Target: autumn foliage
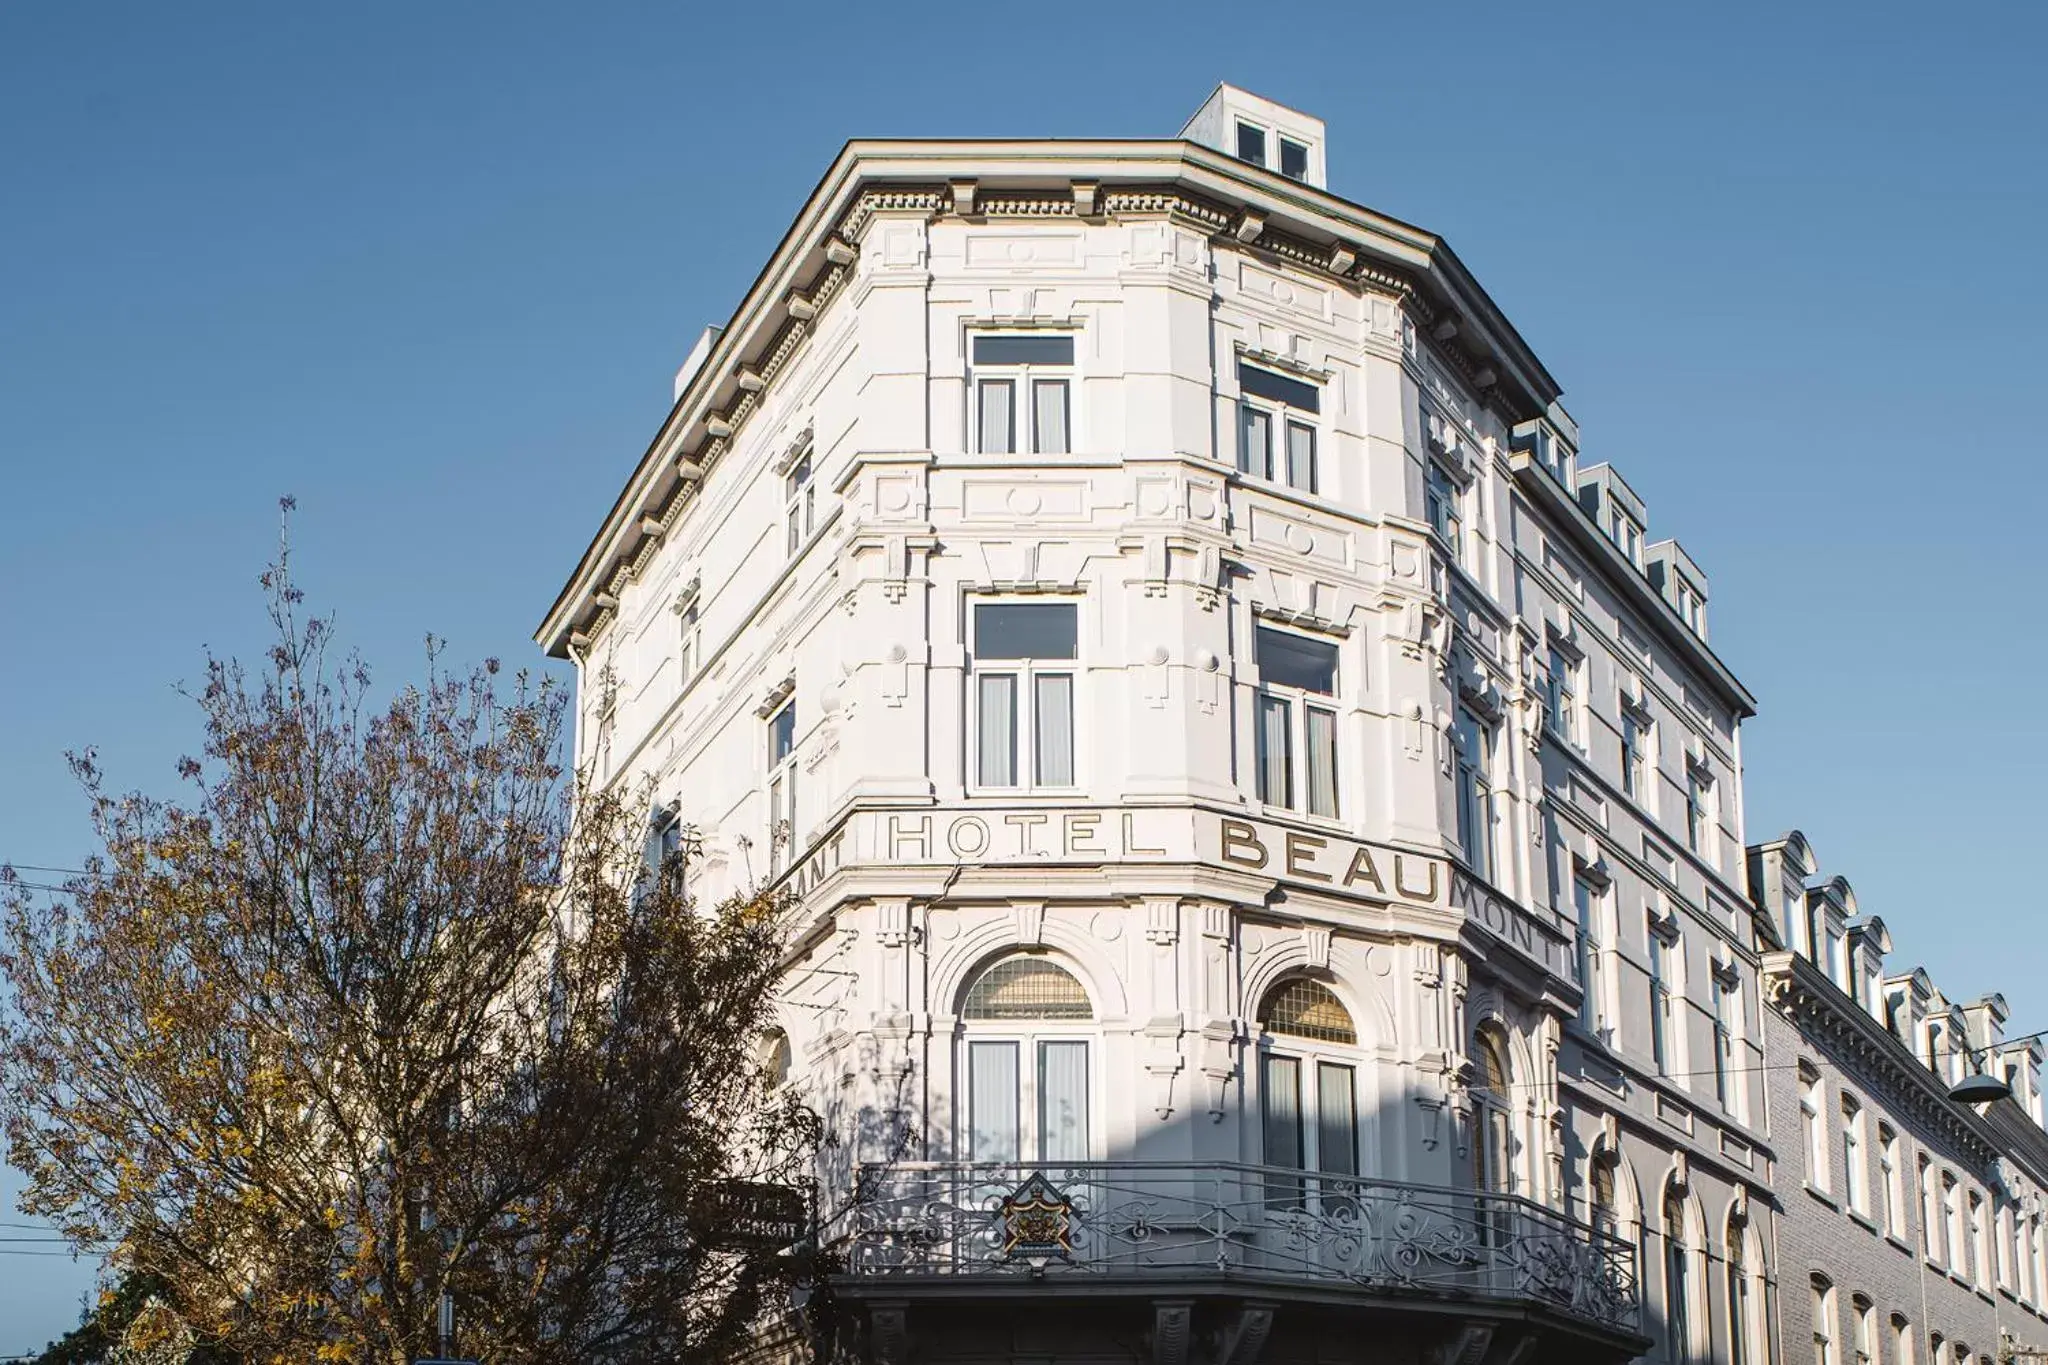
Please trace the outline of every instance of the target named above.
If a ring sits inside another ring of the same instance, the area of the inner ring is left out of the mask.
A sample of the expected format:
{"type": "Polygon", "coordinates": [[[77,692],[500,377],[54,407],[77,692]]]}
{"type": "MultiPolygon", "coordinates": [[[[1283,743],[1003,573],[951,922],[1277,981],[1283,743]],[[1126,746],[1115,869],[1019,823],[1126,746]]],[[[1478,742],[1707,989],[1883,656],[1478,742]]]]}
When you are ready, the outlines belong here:
{"type": "Polygon", "coordinates": [[[780,955],[777,906],[761,897],[693,907],[678,863],[646,869],[646,794],[583,789],[560,766],[564,695],[551,683],[440,669],[380,705],[360,664],[330,656],[327,623],[304,617],[282,559],[266,580],[277,642],[259,667],[214,660],[194,698],[205,729],[202,756],[182,764],[182,799],[108,795],[90,755],[75,760],[104,851],[61,898],[4,879],[6,1009],[0,1041],[10,1160],[28,1176],[27,1206],[127,1273],[150,1276],[203,1341],[250,1361],[406,1362],[437,1353],[443,1297],[453,1301],[458,1353],[495,1362],[710,1360],[725,1355],[818,1269],[800,1250],[733,1243],[723,1228],[731,1179],[802,1185],[817,1135],[812,1116],[774,1093],[758,1059],[780,955]]]}

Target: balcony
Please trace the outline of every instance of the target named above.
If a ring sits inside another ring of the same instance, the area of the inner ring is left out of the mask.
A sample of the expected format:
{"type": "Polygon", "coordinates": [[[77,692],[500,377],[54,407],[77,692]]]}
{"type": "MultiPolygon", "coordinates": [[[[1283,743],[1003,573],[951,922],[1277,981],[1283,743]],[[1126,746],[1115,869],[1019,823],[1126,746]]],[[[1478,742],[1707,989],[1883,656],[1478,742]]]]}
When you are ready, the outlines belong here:
{"type": "Polygon", "coordinates": [[[860,1168],[850,1204],[829,1219],[824,1234],[842,1256],[848,1289],[881,1296],[918,1288],[998,1291],[1006,1283],[1089,1292],[1169,1293],[1200,1283],[1226,1282],[1233,1291],[1278,1298],[1294,1291],[1336,1291],[1344,1300],[1452,1299],[1530,1315],[1557,1316],[1597,1335],[1626,1336],[1639,1330],[1635,1254],[1629,1244],[1525,1199],[1460,1190],[1244,1165],[1131,1162],[994,1166],[913,1162],[860,1168]]]}

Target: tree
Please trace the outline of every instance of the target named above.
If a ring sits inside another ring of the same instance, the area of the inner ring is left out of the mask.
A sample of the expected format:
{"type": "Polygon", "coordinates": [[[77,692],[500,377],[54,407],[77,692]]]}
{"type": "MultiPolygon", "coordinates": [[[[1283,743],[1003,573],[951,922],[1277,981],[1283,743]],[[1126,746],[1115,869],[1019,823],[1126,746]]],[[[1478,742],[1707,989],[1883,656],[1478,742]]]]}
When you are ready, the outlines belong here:
{"type": "Polygon", "coordinates": [[[707,910],[690,903],[676,859],[648,869],[646,798],[577,784],[561,768],[562,690],[520,675],[503,695],[497,665],[450,676],[430,646],[428,677],[379,708],[359,662],[329,659],[329,624],[303,614],[283,553],[264,579],[277,640],[259,668],[212,658],[196,702],[204,727],[203,757],[180,762],[186,799],[107,795],[92,755],[74,758],[103,849],[61,898],[36,899],[8,876],[1,967],[14,1007],[0,1028],[10,1159],[29,1179],[24,1205],[161,1291],[204,1343],[250,1361],[406,1362],[437,1353],[443,1296],[453,1301],[460,1352],[496,1362],[709,1360],[727,1353],[820,1268],[801,1252],[737,1233],[739,1181],[795,1187],[812,1167],[817,1120],[775,1091],[758,1058],[783,949],[779,903],[756,893],[707,910]]]}

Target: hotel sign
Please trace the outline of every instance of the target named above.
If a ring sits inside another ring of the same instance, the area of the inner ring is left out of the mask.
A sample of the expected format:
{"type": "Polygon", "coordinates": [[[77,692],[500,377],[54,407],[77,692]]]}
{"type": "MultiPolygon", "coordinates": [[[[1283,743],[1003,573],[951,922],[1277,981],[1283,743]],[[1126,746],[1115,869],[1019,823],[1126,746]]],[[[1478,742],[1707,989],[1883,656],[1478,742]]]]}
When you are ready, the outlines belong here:
{"type": "Polygon", "coordinates": [[[1458,870],[1443,856],[1183,805],[1130,808],[1004,807],[856,811],[792,870],[785,886],[802,896],[838,870],[857,867],[1013,867],[1098,866],[1107,863],[1201,864],[1267,877],[1289,885],[1378,904],[1404,904],[1461,914],[1505,943],[1561,973],[1567,965],[1569,942],[1547,913],[1533,913],[1458,870]]]}

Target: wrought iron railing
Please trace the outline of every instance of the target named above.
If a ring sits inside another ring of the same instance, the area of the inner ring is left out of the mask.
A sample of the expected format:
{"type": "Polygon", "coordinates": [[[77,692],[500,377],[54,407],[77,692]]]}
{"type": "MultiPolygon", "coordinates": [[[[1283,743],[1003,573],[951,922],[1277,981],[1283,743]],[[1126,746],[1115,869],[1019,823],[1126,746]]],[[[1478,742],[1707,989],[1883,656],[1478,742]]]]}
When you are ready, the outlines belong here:
{"type": "Polygon", "coordinates": [[[1135,1162],[988,1165],[906,1162],[860,1168],[852,1196],[820,1230],[843,1254],[848,1273],[860,1277],[976,1276],[1185,1277],[1217,1275],[1245,1280],[1346,1282],[1374,1290],[1535,1302],[1612,1329],[1633,1330],[1638,1321],[1635,1251],[1628,1243],[1526,1199],[1471,1191],[1244,1165],[1135,1162]]]}

